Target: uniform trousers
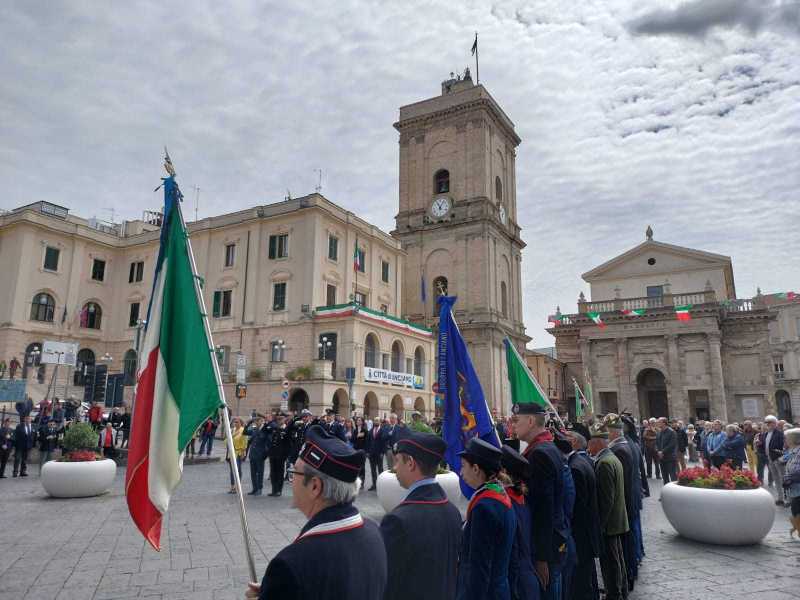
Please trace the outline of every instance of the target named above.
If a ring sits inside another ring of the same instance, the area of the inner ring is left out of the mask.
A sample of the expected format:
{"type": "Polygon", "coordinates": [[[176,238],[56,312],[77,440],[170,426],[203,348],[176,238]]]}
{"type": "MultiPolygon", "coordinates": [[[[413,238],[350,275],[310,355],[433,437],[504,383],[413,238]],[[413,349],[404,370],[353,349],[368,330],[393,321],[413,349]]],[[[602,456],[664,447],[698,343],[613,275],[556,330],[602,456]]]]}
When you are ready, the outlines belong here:
{"type": "Polygon", "coordinates": [[[269,459],[270,463],[270,479],[273,494],[281,494],[282,492],[284,481],[284,476],[285,456],[282,454],[278,454],[274,455],[270,455],[269,459]]]}
{"type": "Polygon", "coordinates": [[[602,541],[603,545],[603,550],[600,559],[600,564],[606,593],[605,600],[617,600],[626,599],[628,594],[628,588],[622,541],[623,535],[616,535],[614,536],[604,536],[602,541]]]}
{"type": "Polygon", "coordinates": [[[575,566],[571,576],[568,590],[566,590],[565,598],[568,600],[598,600],[599,596],[599,592],[596,569],[596,564],[594,558],[579,559],[575,566]]]}
{"type": "Polygon", "coordinates": [[[21,449],[15,449],[14,456],[13,475],[17,477],[17,474],[23,475],[27,474],[27,469],[28,449],[19,450],[21,449]]]}
{"type": "Polygon", "coordinates": [[[376,485],[378,475],[383,471],[383,454],[375,455],[369,454],[370,469],[372,478],[372,487],[375,487],[376,485]]]}
{"type": "Polygon", "coordinates": [[[665,485],[671,481],[677,481],[677,463],[675,459],[671,460],[661,460],[661,474],[663,482],[665,485]]]}
{"type": "Polygon", "coordinates": [[[252,491],[260,491],[263,487],[263,482],[265,466],[265,458],[253,458],[251,455],[250,460],[250,470],[252,491]]]}

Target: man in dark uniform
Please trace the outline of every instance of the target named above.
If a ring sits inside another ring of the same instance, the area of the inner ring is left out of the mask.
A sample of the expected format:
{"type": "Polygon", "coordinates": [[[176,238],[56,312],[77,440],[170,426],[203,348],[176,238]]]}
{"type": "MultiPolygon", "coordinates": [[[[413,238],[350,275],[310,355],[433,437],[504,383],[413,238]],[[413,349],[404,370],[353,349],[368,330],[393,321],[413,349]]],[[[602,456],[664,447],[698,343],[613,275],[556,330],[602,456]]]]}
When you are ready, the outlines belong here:
{"type": "Polygon", "coordinates": [[[290,441],[285,420],[287,416],[283,413],[278,413],[273,421],[270,422],[268,426],[271,434],[271,440],[269,453],[270,471],[270,478],[272,490],[268,496],[275,497],[281,496],[284,483],[284,466],[289,450],[289,445],[290,441]]]}
{"type": "Polygon", "coordinates": [[[637,568],[644,555],[643,538],[641,528],[641,512],[643,508],[643,498],[650,496],[649,484],[642,451],[636,429],[635,423],[630,414],[623,413],[621,417],[624,426],[623,431],[632,451],[635,471],[633,476],[634,498],[634,516],[629,518],[636,547],[635,557],[637,568]]]}
{"type": "Polygon", "coordinates": [[[376,491],[376,486],[377,478],[384,469],[383,461],[388,427],[376,417],[374,420],[372,430],[368,432],[367,449],[370,465],[372,484],[368,491],[376,491]]]}
{"type": "Polygon", "coordinates": [[[384,600],[448,600],[455,596],[459,546],[461,542],[462,524],[460,512],[449,500],[435,478],[438,465],[443,459],[447,445],[442,438],[433,434],[409,431],[406,437],[399,440],[394,446],[395,470],[399,484],[408,491],[404,500],[391,512],[384,516],[380,527],[386,549],[388,568],[388,582],[384,600]]]}
{"type": "Polygon", "coordinates": [[[352,504],[358,494],[358,474],[364,463],[363,451],[356,451],[318,426],[311,426],[306,433],[306,441],[293,468],[293,505],[309,519],[294,542],[279,552],[270,562],[260,586],[251,582],[245,598],[265,600],[374,600],[383,598],[387,580],[386,552],[378,527],[360,514],[352,504]]]}
{"type": "Polygon", "coordinates": [[[600,556],[600,532],[598,520],[598,508],[595,473],[591,459],[586,452],[587,440],[580,432],[572,431],[567,434],[571,442],[572,450],[567,456],[567,460],[575,486],[576,498],[572,521],[572,534],[575,541],[577,556],[577,563],[567,586],[569,590],[568,600],[597,600],[599,596],[595,559],[600,556]]]}
{"type": "Polygon", "coordinates": [[[553,442],[553,436],[546,426],[547,417],[543,408],[534,402],[515,404],[512,409],[514,429],[518,438],[528,443],[524,455],[530,465],[531,476],[529,480],[527,502],[532,516],[532,543],[534,566],[541,584],[543,600],[561,600],[561,570],[566,560],[570,534],[569,527],[565,513],[565,475],[572,476],[565,466],[565,459],[553,442]]]}
{"type": "Polygon", "coordinates": [[[250,464],[251,484],[252,488],[249,495],[260,496],[262,493],[265,462],[269,454],[271,443],[271,436],[272,432],[268,425],[264,421],[263,417],[259,415],[254,419],[248,423],[245,429],[245,433],[249,438],[249,445],[248,456],[250,464]]]}

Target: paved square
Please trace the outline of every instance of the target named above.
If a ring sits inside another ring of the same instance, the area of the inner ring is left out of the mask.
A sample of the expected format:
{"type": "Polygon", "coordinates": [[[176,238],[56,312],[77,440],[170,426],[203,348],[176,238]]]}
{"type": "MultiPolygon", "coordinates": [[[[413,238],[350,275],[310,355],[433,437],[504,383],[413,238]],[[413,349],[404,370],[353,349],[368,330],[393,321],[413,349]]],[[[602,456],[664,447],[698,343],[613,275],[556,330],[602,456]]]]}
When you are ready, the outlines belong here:
{"type": "MultiPolygon", "coordinates": [[[[163,549],[159,554],[147,546],[129,518],[123,494],[124,469],[119,469],[112,492],[98,498],[62,500],[48,498],[39,484],[37,467],[32,467],[28,479],[0,479],[0,526],[2,530],[0,558],[0,600],[38,599],[109,600],[126,598],[177,599],[242,599],[247,577],[235,497],[229,494],[226,462],[185,466],[184,480],[175,494],[162,536],[163,549]]],[[[676,595],[691,600],[754,597],[763,600],[787,600],[797,597],[800,568],[800,542],[788,539],[787,509],[779,509],[774,528],[763,544],[753,547],[736,548],[702,545],[679,538],[666,520],[657,501],[658,487],[651,482],[655,496],[647,500],[643,516],[646,558],[632,600],[674,600],[676,595]]],[[[296,536],[305,520],[299,512],[290,508],[290,487],[282,498],[246,497],[257,570],[261,575],[269,559],[296,536]]],[[[374,492],[364,491],[356,502],[365,515],[379,521],[383,513],[374,492]]],[[[248,463],[244,464],[245,491],[249,490],[248,463]]]]}

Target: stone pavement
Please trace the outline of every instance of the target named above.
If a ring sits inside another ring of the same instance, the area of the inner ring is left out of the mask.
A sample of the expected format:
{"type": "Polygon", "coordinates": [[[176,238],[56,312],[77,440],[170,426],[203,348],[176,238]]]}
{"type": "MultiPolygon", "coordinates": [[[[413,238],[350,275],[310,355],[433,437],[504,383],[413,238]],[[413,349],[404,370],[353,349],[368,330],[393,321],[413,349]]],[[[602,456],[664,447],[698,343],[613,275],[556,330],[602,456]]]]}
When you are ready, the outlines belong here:
{"type": "MultiPolygon", "coordinates": [[[[187,466],[164,526],[161,553],[147,546],[129,518],[123,493],[124,469],[119,469],[114,487],[108,495],[87,499],[59,500],[48,498],[40,486],[35,465],[26,479],[0,479],[0,600],[111,600],[127,598],[176,599],[241,599],[248,580],[235,497],[228,493],[228,469],[225,462],[187,466]]],[[[676,594],[691,600],[754,597],[763,600],[796,599],[800,572],[800,542],[789,540],[785,509],[779,509],[774,529],[762,545],[742,548],[714,547],[680,539],[666,521],[656,499],[659,489],[654,485],[654,497],[646,501],[644,532],[647,556],[640,571],[640,580],[630,600],[673,600],[676,594]]],[[[296,536],[305,520],[290,504],[288,485],[282,498],[246,497],[256,565],[260,577],[269,559],[296,536]]],[[[383,513],[374,492],[364,491],[356,502],[366,516],[379,520],[383,513]]],[[[249,490],[248,463],[244,464],[245,491],[249,490]]]]}

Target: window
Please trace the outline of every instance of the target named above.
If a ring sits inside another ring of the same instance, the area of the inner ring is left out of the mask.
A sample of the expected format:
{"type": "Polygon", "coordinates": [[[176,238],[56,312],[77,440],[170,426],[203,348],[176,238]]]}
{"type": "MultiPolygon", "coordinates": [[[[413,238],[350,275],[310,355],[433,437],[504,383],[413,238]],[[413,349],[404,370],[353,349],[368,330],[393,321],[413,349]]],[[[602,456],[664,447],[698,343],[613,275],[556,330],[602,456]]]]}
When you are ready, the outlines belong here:
{"type": "Polygon", "coordinates": [[[129,275],[129,283],[134,283],[141,282],[143,278],[143,270],[144,264],[141,260],[137,262],[133,262],[130,264],[129,275]]]}
{"type": "Polygon", "coordinates": [[[365,355],[364,363],[366,367],[377,367],[377,361],[379,349],[375,336],[371,334],[369,334],[366,339],[365,346],[365,355]]]}
{"type": "Polygon", "coordinates": [[[505,282],[501,282],[501,312],[504,317],[508,316],[507,315],[507,287],[505,282]]]}
{"type": "Polygon", "coordinates": [[[366,251],[361,248],[357,248],[355,252],[356,256],[355,258],[356,262],[356,267],[359,272],[364,273],[366,265],[366,251]]]}
{"type": "Polygon", "coordinates": [[[58,266],[60,254],[60,250],[56,248],[48,246],[45,251],[44,263],[43,268],[47,270],[54,271],[58,271],[58,266]]]}
{"type": "Polygon", "coordinates": [[[318,359],[334,361],[336,360],[337,345],[337,333],[324,333],[318,336],[318,359]]]}
{"type": "Polygon", "coordinates": [[[388,313],[388,305],[386,304],[381,304],[380,307],[380,311],[384,313],[388,313]]]}
{"type": "Polygon", "coordinates": [[[123,384],[129,386],[134,385],[136,378],[136,371],[137,355],[135,350],[129,349],[125,354],[123,360],[123,384]]]}
{"type": "Polygon", "coordinates": [[[328,258],[334,261],[338,261],[338,245],[339,241],[338,237],[333,235],[329,235],[328,242],[328,258]]]}
{"type": "Polygon", "coordinates": [[[326,288],[326,306],[332,306],[336,304],[336,293],[337,289],[335,285],[328,284],[326,288]]]}
{"type": "Polygon", "coordinates": [[[355,292],[354,296],[354,300],[355,304],[366,307],[367,303],[367,299],[366,294],[359,292],[355,292]]]}
{"type": "Polygon", "coordinates": [[[389,283],[390,265],[388,261],[382,261],[382,265],[381,278],[384,283],[389,283]]]}
{"type": "Polygon", "coordinates": [[[80,324],[82,328],[95,329],[99,330],[101,326],[102,310],[100,306],[93,302],[89,302],[82,309],[80,317],[80,324]]]}
{"type": "Polygon", "coordinates": [[[385,370],[389,370],[390,364],[390,355],[387,353],[383,353],[381,356],[382,361],[381,368],[385,370]]]}
{"type": "Polygon", "coordinates": [[[433,289],[435,297],[442,295],[448,295],[448,281],[446,277],[441,276],[434,278],[433,285],[433,289]]]}
{"type": "Polygon", "coordinates": [[[98,281],[100,282],[104,281],[106,261],[99,259],[94,259],[92,269],[92,280],[98,281]]]}
{"type": "Polygon", "coordinates": [[[434,193],[437,194],[444,193],[448,193],[450,190],[449,172],[444,169],[437,171],[434,177],[434,193]]]}
{"type": "Polygon", "coordinates": [[[663,286],[659,285],[660,286],[647,286],[646,290],[646,294],[648,298],[660,297],[663,296],[663,286]]]}
{"type": "Polygon", "coordinates": [[[275,283],[273,289],[273,311],[281,311],[286,309],[286,282],[281,282],[279,283],[275,283]]]}
{"type": "Polygon", "coordinates": [[[216,353],[218,363],[221,373],[228,373],[230,369],[230,346],[219,346],[216,353]]]}
{"type": "Polygon", "coordinates": [[[503,197],[502,194],[503,193],[502,188],[502,184],[501,180],[499,176],[498,175],[495,179],[495,190],[496,198],[497,202],[502,202],[503,197]]]}
{"type": "Polygon", "coordinates": [[[270,358],[271,362],[284,362],[284,353],[286,346],[283,340],[277,340],[271,342],[270,348],[271,348],[270,354],[270,358]]]}
{"type": "Polygon", "coordinates": [[[224,267],[233,267],[235,262],[235,254],[236,244],[225,244],[225,258],[224,267]]]}
{"type": "Polygon", "coordinates": [[[423,347],[417,347],[414,354],[414,362],[413,371],[414,375],[423,376],[424,355],[423,347]]]}
{"type": "Polygon", "coordinates": [[[30,315],[30,320],[45,322],[53,322],[54,316],[55,302],[52,296],[46,293],[39,293],[33,298],[30,315]]]}
{"type": "Polygon", "coordinates": [[[399,342],[395,341],[392,346],[391,355],[391,370],[397,372],[401,372],[404,362],[404,360],[402,348],[399,342]]]}
{"type": "Polygon", "coordinates": [[[288,234],[282,234],[280,235],[271,235],[269,238],[269,259],[273,259],[288,258],[288,234]]]}
{"type": "Polygon", "coordinates": [[[232,295],[232,290],[214,291],[212,316],[216,318],[225,317],[231,317],[232,295]]]}
{"type": "Polygon", "coordinates": [[[412,373],[413,371],[413,359],[411,358],[406,358],[405,361],[405,373],[412,373]]]}
{"type": "Polygon", "coordinates": [[[140,302],[134,302],[130,304],[129,319],[129,327],[136,327],[138,323],[140,310],[140,302]]]}
{"type": "Polygon", "coordinates": [[[778,379],[783,379],[784,377],[784,366],[782,362],[775,362],[774,365],[774,370],[775,378],[778,379]]]}

